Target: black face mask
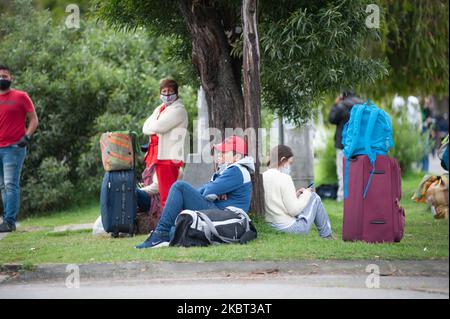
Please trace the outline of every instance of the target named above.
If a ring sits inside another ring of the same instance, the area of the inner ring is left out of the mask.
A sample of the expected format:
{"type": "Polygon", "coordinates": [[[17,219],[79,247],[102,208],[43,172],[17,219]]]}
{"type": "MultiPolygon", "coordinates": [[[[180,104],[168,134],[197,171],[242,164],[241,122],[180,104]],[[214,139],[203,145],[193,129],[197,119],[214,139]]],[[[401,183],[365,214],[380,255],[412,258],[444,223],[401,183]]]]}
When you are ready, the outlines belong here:
{"type": "Polygon", "coordinates": [[[4,79],[0,79],[0,90],[5,90],[9,89],[11,85],[11,81],[9,80],[4,79]]]}

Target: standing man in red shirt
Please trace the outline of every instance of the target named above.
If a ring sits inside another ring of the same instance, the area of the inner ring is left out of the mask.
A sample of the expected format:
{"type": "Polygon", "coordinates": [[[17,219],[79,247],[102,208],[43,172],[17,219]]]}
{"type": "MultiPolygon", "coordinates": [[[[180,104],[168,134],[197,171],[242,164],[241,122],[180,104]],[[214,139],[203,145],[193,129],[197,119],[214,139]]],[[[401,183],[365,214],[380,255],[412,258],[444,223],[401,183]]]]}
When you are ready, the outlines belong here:
{"type": "Polygon", "coordinates": [[[27,93],[10,88],[12,79],[11,72],[7,66],[0,65],[0,188],[3,207],[3,222],[0,226],[0,232],[8,232],[15,231],[16,218],[20,208],[20,176],[23,163],[26,156],[27,148],[29,142],[38,125],[38,118],[33,104],[27,93]],[[26,121],[28,118],[28,127],[26,127],[26,121]]]}

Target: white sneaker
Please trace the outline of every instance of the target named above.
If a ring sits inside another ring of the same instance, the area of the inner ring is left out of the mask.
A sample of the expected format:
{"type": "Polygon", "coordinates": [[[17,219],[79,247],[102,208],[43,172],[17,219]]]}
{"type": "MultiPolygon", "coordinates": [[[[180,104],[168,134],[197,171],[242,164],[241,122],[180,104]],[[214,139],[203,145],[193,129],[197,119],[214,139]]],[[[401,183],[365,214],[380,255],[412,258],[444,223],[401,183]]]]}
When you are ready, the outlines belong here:
{"type": "Polygon", "coordinates": [[[150,247],[151,248],[158,248],[165,247],[169,246],[170,242],[169,242],[163,241],[165,242],[162,242],[154,246],[150,247]]]}

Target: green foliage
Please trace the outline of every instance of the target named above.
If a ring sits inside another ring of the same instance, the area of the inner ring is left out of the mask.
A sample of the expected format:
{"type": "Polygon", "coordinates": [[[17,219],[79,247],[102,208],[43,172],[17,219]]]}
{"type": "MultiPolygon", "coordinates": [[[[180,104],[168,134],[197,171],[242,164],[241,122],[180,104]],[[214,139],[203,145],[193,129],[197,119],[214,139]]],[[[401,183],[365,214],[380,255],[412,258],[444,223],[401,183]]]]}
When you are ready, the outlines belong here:
{"type": "Polygon", "coordinates": [[[47,211],[58,208],[67,206],[73,198],[74,187],[72,183],[68,178],[70,169],[67,164],[52,157],[47,157],[42,161],[35,174],[28,176],[26,183],[26,190],[22,192],[22,211],[26,212],[35,211],[47,211]]]}
{"type": "Polygon", "coordinates": [[[50,11],[53,21],[56,22],[59,20],[64,19],[70,14],[66,12],[67,6],[71,4],[75,4],[79,7],[80,13],[80,18],[83,19],[88,12],[90,7],[90,0],[79,0],[75,1],[71,0],[33,0],[33,4],[36,9],[42,10],[47,9],[50,11]]]}
{"type": "MultiPolygon", "coordinates": [[[[0,15],[0,63],[10,65],[14,78],[13,87],[27,92],[34,102],[40,122],[23,169],[22,177],[23,213],[36,213],[44,209],[61,208],[76,197],[58,198],[52,203],[45,197],[32,194],[39,187],[42,165],[63,163],[68,172],[54,171],[55,177],[44,176],[49,188],[41,188],[51,192],[50,183],[57,190],[65,179],[74,186],[76,192],[94,196],[98,191],[103,173],[98,142],[101,132],[113,130],[133,130],[139,133],[139,139],[143,143],[142,124],[159,104],[159,79],[170,76],[177,79],[178,72],[176,66],[170,63],[165,53],[167,43],[157,38],[151,38],[141,29],[132,33],[116,32],[88,19],[81,19],[81,29],[65,29],[64,19],[54,22],[49,11],[35,11],[28,0],[16,0],[8,15],[0,15]],[[48,158],[53,158],[49,163],[44,161],[48,158]]],[[[192,117],[195,113],[195,90],[183,87],[180,93],[186,98],[188,111],[192,117]]]]}
{"type": "Polygon", "coordinates": [[[262,57],[263,61],[262,77],[263,91],[265,99],[274,110],[297,122],[310,119],[314,108],[324,95],[331,92],[337,92],[344,88],[350,88],[355,89],[364,85],[372,84],[387,73],[383,60],[368,59],[365,47],[366,40],[378,38],[378,33],[366,27],[365,22],[367,15],[365,11],[366,3],[361,1],[340,0],[308,5],[295,9],[285,18],[278,21],[269,17],[261,20],[261,46],[264,53],[262,57]]]}
{"type": "MultiPolygon", "coordinates": [[[[386,93],[425,94],[448,94],[448,1],[442,0],[432,1],[412,0],[379,0],[370,2],[380,7],[380,29],[368,29],[364,23],[369,14],[365,12],[368,2],[360,0],[311,1],[307,0],[260,0],[258,9],[261,51],[263,98],[266,106],[298,122],[309,119],[315,107],[325,95],[334,94],[344,88],[352,88],[371,97],[383,97],[386,93]]],[[[150,32],[173,37],[170,56],[189,70],[183,73],[193,75],[191,60],[191,38],[176,1],[97,0],[100,18],[117,27],[131,29],[144,25],[150,32]]],[[[240,1],[220,1],[193,1],[193,7],[207,4],[217,9],[226,32],[231,32],[233,36],[228,37],[231,57],[236,59],[242,56],[242,34],[234,34],[233,27],[241,24],[239,14],[240,1]]]]}
{"type": "Polygon", "coordinates": [[[316,187],[322,184],[333,184],[337,183],[336,162],[336,149],[334,143],[334,139],[331,134],[327,134],[328,136],[325,148],[317,153],[316,157],[318,160],[314,173],[315,177],[315,181],[316,187]]]}
{"type": "Polygon", "coordinates": [[[388,92],[408,95],[412,92],[417,95],[434,94],[448,96],[449,60],[449,2],[445,0],[424,1],[420,0],[382,0],[381,3],[386,11],[385,18],[387,24],[383,27],[382,38],[384,46],[379,54],[387,57],[390,67],[390,76],[378,82],[373,89],[378,96],[383,96],[388,92]]]}
{"type": "Polygon", "coordinates": [[[389,152],[391,156],[397,159],[402,171],[402,176],[410,172],[412,168],[412,163],[421,161],[424,155],[428,153],[429,142],[427,134],[421,134],[418,128],[410,126],[407,120],[406,114],[402,113],[403,114],[397,114],[393,119],[393,130],[394,146],[389,152]]]}
{"type": "MultiPolygon", "coordinates": [[[[301,122],[310,118],[317,102],[327,93],[334,93],[340,90],[342,86],[353,87],[374,82],[385,74],[386,70],[382,61],[368,58],[364,48],[368,37],[377,38],[377,32],[369,30],[364,24],[367,15],[364,11],[367,3],[360,0],[314,1],[285,0],[281,1],[261,0],[259,4],[259,30],[261,42],[261,62],[263,97],[266,106],[276,113],[281,114],[296,122],[301,122]]],[[[103,1],[97,0],[98,16],[110,25],[120,29],[134,29],[143,25],[149,32],[172,37],[175,45],[171,51],[171,56],[185,65],[191,65],[191,38],[184,18],[176,1],[165,1],[111,0],[103,1]]],[[[231,59],[240,60],[242,53],[242,33],[236,33],[236,26],[242,25],[240,14],[241,1],[225,1],[192,1],[192,8],[207,5],[216,10],[221,19],[223,30],[227,35],[231,59]]]]}

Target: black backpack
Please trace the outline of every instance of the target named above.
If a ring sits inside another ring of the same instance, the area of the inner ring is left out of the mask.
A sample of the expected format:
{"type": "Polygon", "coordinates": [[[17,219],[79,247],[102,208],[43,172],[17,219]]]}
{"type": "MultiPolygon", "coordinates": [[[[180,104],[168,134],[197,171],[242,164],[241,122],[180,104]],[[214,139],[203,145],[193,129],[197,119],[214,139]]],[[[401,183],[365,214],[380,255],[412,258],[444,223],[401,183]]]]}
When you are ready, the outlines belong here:
{"type": "Polygon", "coordinates": [[[318,187],[315,190],[317,194],[321,199],[335,199],[337,198],[338,186],[337,184],[325,184],[318,187]]]}
{"type": "Polygon", "coordinates": [[[232,207],[228,207],[224,210],[216,209],[200,210],[202,211],[184,210],[178,215],[175,224],[175,230],[173,238],[170,242],[170,246],[181,246],[185,247],[198,246],[207,246],[213,244],[236,243],[244,244],[257,237],[257,232],[255,227],[246,213],[240,209],[232,207]]]}

